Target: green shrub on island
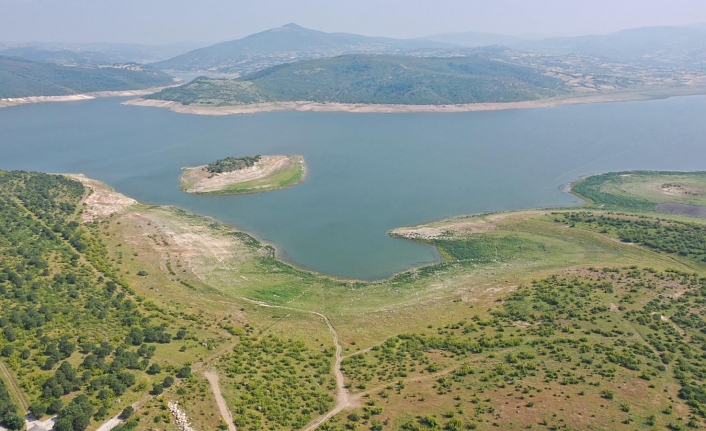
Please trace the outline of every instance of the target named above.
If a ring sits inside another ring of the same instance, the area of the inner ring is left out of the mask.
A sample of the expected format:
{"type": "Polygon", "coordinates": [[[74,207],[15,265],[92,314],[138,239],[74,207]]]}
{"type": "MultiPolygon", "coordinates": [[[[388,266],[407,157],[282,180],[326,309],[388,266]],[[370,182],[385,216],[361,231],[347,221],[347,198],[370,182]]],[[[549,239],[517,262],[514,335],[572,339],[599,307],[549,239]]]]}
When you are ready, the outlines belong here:
{"type": "Polygon", "coordinates": [[[233,157],[229,157],[221,159],[207,165],[206,170],[211,173],[220,173],[231,172],[254,166],[261,158],[260,154],[255,156],[233,157]]]}

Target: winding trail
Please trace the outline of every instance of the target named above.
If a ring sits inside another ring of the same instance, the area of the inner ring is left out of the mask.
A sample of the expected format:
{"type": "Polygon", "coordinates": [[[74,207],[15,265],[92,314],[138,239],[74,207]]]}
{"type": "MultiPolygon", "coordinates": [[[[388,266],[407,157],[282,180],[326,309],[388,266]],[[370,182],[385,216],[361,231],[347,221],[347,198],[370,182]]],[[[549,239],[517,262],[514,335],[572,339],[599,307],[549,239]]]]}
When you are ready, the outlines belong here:
{"type": "Polygon", "coordinates": [[[226,402],[221,393],[219,385],[219,378],[217,374],[209,370],[205,370],[203,374],[209,382],[214,395],[221,415],[223,419],[227,425],[229,431],[238,431],[234,424],[233,419],[229,410],[227,406],[226,402]]]}
{"type": "Polygon", "coordinates": [[[343,350],[339,340],[339,335],[335,328],[329,319],[325,314],[319,312],[308,310],[304,310],[291,307],[268,304],[264,302],[241,297],[240,299],[256,304],[263,307],[277,308],[312,314],[321,318],[326,324],[332,335],[334,344],[336,349],[333,371],[336,381],[337,390],[335,406],[326,413],[310,422],[302,431],[312,431],[320,427],[326,421],[347,407],[353,400],[349,392],[345,387],[345,380],[341,369],[341,365],[343,358],[342,354],[343,350]]]}
{"type": "Polygon", "coordinates": [[[311,431],[316,429],[329,419],[344,409],[349,404],[351,396],[345,386],[344,376],[341,370],[342,356],[342,347],[340,343],[338,334],[328,317],[321,313],[311,311],[309,312],[321,317],[327,325],[332,334],[334,343],[336,347],[335,360],[333,371],[336,379],[337,389],[336,405],[330,411],[311,422],[304,428],[304,431],[311,431]]]}

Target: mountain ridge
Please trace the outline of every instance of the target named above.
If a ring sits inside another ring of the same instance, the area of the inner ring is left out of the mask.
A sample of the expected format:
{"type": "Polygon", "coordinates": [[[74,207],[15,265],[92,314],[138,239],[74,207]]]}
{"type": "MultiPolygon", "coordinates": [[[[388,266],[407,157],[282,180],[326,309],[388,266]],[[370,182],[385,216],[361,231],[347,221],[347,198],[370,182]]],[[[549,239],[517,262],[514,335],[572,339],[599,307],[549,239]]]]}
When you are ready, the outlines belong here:
{"type": "Polygon", "coordinates": [[[403,104],[412,105],[461,104],[485,102],[506,102],[532,100],[555,95],[563,91],[564,86],[561,80],[546,76],[531,68],[490,59],[482,55],[451,58],[431,58],[373,55],[346,55],[337,57],[296,62],[274,66],[237,79],[230,80],[201,77],[181,86],[164,90],[146,97],[150,99],[173,101],[186,105],[195,104],[214,106],[238,105],[260,103],[308,101],[322,103],[403,104]]]}
{"type": "Polygon", "coordinates": [[[6,57],[0,56],[0,98],[17,98],[39,96],[61,96],[104,91],[117,91],[138,90],[169,85],[174,82],[171,76],[155,68],[136,64],[125,64],[97,67],[69,67],[50,63],[38,62],[16,57],[6,57]]]}

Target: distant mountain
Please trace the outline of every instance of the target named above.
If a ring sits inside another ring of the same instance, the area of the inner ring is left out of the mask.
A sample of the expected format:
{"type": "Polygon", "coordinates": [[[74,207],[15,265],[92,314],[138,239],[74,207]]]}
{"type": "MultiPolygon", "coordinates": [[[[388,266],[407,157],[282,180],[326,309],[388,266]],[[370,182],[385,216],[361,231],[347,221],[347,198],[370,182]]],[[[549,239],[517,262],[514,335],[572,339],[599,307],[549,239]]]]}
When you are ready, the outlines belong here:
{"type": "Polygon", "coordinates": [[[0,55],[8,57],[19,57],[37,61],[50,62],[69,65],[119,63],[150,63],[167,59],[206,45],[202,43],[178,43],[162,45],[123,44],[117,43],[44,43],[40,42],[22,43],[16,43],[0,42],[0,55]]]}
{"type": "Polygon", "coordinates": [[[543,75],[531,68],[488,59],[482,56],[451,58],[427,58],[375,55],[348,55],[339,57],[296,62],[272,67],[238,79],[231,80],[200,78],[182,86],[166,89],[147,98],[174,101],[184,104],[199,104],[211,106],[272,102],[301,101],[376,104],[460,104],[482,102],[505,102],[531,100],[558,94],[563,91],[563,81],[543,75]]]}
{"type": "Polygon", "coordinates": [[[134,90],[169,85],[173,83],[172,77],[165,73],[149,66],[134,64],[127,64],[97,67],[99,66],[70,67],[49,63],[37,62],[15,57],[0,57],[0,98],[10,98],[36,96],[50,96],[67,95],[103,91],[115,91],[134,90]]]}
{"type": "Polygon", "coordinates": [[[706,68],[706,26],[693,26],[691,27],[648,27],[624,30],[616,33],[605,35],[593,35],[576,37],[551,38],[538,41],[528,41],[517,43],[512,47],[527,51],[553,55],[580,54],[604,57],[610,59],[656,66],[673,67],[706,68]]]}
{"type": "Polygon", "coordinates": [[[400,53],[420,49],[436,49],[453,47],[447,43],[424,40],[402,40],[379,37],[372,37],[343,33],[328,33],[304,28],[295,24],[288,24],[282,27],[268,30],[248,36],[242,39],[221,43],[192,51],[168,60],[154,64],[163,70],[194,71],[206,71],[226,73],[239,73],[243,74],[275,65],[301,60],[336,56],[346,54],[383,54],[400,53]]]}
{"type": "Polygon", "coordinates": [[[434,35],[418,39],[419,40],[438,42],[457,45],[467,47],[477,47],[499,45],[509,46],[516,45],[524,40],[517,37],[498,34],[476,32],[468,31],[470,32],[448,33],[434,35]]]}
{"type": "Polygon", "coordinates": [[[118,63],[123,61],[105,53],[93,51],[47,50],[31,47],[15,47],[4,50],[0,50],[0,55],[7,57],[16,57],[41,62],[48,62],[65,65],[107,64],[108,63],[118,63]]]}

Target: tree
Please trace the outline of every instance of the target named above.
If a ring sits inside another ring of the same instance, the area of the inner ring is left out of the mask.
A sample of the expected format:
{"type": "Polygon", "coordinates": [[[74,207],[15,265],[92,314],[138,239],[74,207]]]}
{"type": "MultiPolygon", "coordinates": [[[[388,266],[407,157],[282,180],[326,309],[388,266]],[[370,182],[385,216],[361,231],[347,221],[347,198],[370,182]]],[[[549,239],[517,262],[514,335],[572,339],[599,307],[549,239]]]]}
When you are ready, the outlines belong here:
{"type": "Polygon", "coordinates": [[[163,392],[163,388],[162,384],[157,383],[153,385],[152,392],[151,390],[152,395],[159,395],[163,392]]]}
{"type": "Polygon", "coordinates": [[[75,398],[63,409],[58,414],[58,419],[54,426],[54,431],[82,431],[86,429],[94,412],[94,408],[87,396],[82,394],[75,398]]]}
{"type": "Polygon", "coordinates": [[[190,376],[191,374],[191,368],[188,366],[183,366],[177,373],[177,377],[180,378],[186,378],[190,376]]]}
{"type": "Polygon", "coordinates": [[[58,413],[63,407],[63,402],[59,399],[54,399],[49,405],[47,411],[47,413],[52,414],[58,413]]]}
{"type": "Polygon", "coordinates": [[[152,375],[157,374],[161,372],[161,367],[156,363],[152,363],[149,367],[147,371],[147,373],[152,375]]]}
{"type": "Polygon", "coordinates": [[[22,418],[17,414],[13,412],[5,415],[4,419],[4,423],[6,427],[10,430],[16,431],[20,430],[24,428],[25,422],[23,418],[22,418]]]}
{"type": "Polygon", "coordinates": [[[163,384],[163,387],[167,388],[171,387],[174,383],[174,379],[172,376],[169,376],[165,377],[162,384],[163,384]]]}
{"type": "Polygon", "coordinates": [[[128,406],[124,408],[121,413],[120,416],[123,420],[125,420],[129,418],[133,415],[135,410],[134,409],[132,406],[128,406]]]}
{"type": "Polygon", "coordinates": [[[3,347],[1,352],[2,356],[6,357],[10,357],[14,352],[14,348],[13,346],[8,344],[3,347]]]}
{"type": "Polygon", "coordinates": [[[37,403],[30,406],[29,409],[33,416],[37,419],[39,419],[45,415],[47,411],[47,407],[45,404],[41,403],[37,403]]]}

